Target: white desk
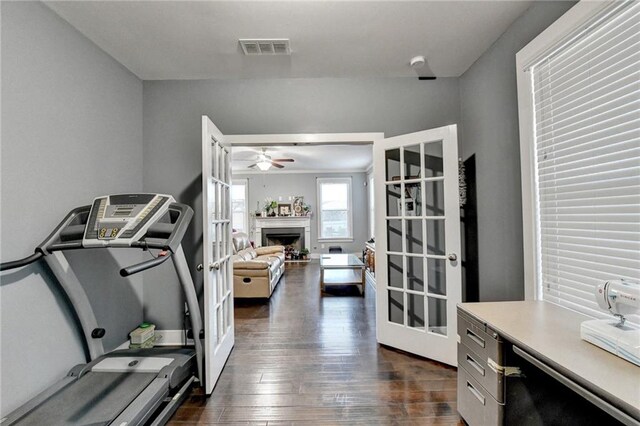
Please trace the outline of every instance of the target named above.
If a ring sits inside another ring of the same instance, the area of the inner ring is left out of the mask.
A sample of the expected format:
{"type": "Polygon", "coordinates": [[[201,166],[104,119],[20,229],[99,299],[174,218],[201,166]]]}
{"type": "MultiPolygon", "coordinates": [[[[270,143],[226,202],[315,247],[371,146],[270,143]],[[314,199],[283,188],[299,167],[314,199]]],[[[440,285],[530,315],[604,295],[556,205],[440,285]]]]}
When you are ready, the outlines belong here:
{"type": "Polygon", "coordinates": [[[640,420],[640,368],[620,358],[581,339],[580,334],[580,322],[591,318],[547,302],[487,302],[459,304],[460,308],[480,321],[488,324],[504,338],[532,355],[537,359],[594,394],[637,420],[640,420]]]}

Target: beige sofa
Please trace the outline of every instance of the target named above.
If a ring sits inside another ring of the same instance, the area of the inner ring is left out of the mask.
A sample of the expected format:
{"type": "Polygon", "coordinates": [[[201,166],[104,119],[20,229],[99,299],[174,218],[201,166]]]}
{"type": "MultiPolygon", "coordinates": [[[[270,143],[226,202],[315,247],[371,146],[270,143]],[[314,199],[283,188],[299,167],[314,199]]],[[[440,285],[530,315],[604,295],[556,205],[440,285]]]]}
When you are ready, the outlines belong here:
{"type": "Polygon", "coordinates": [[[243,233],[234,233],[232,238],[234,253],[233,258],[234,298],[269,298],[284,273],[285,263],[284,246],[273,246],[261,247],[254,249],[251,245],[248,236],[243,233]]]}

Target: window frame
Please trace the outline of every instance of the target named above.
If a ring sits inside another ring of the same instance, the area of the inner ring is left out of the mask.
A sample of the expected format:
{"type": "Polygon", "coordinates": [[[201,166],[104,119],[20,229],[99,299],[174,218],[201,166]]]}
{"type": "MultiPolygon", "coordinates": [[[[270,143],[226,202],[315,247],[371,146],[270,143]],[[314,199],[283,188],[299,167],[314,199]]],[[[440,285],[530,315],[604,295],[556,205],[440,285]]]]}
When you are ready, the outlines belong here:
{"type": "MultiPolygon", "coordinates": [[[[244,230],[240,232],[244,232],[248,235],[250,235],[249,220],[249,179],[245,178],[233,178],[231,184],[232,187],[236,185],[244,185],[245,201],[245,208],[243,221],[244,223],[244,230]]],[[[231,197],[231,211],[232,229],[233,227],[233,197],[231,197]]]]}
{"type": "Polygon", "coordinates": [[[519,122],[521,179],[522,201],[525,300],[542,300],[540,252],[541,244],[538,232],[537,178],[536,169],[535,121],[533,107],[534,103],[532,77],[529,68],[565,43],[581,30],[596,16],[615,2],[610,0],[599,2],[581,0],[516,54],[516,68],[519,122]]]}
{"type": "Polygon", "coordinates": [[[353,204],[352,200],[353,196],[352,181],[352,176],[347,177],[316,178],[317,204],[318,218],[317,222],[318,242],[354,242],[353,221],[353,204]],[[321,189],[323,184],[335,184],[338,183],[346,183],[348,188],[348,206],[347,223],[348,235],[344,237],[329,238],[322,236],[322,193],[321,189]]]}

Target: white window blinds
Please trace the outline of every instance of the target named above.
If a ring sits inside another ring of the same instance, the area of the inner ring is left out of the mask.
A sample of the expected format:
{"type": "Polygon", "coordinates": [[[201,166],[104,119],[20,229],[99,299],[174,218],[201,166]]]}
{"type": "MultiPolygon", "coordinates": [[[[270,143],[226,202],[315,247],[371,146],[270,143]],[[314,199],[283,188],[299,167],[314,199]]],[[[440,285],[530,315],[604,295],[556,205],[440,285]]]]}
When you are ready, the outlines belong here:
{"type": "Polygon", "coordinates": [[[534,98],[536,157],[538,276],[539,292],[543,299],[559,304],[595,317],[607,317],[595,302],[594,289],[597,284],[614,279],[640,280],[640,2],[616,3],[602,13],[587,27],[531,69],[534,98]]]}

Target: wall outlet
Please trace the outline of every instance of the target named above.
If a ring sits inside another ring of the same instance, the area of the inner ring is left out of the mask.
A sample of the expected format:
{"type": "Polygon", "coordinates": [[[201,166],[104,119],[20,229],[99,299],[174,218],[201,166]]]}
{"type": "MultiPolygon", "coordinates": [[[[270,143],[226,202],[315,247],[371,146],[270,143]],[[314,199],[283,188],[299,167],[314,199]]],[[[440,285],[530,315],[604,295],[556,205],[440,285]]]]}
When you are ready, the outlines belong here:
{"type": "Polygon", "coordinates": [[[325,244],[321,244],[321,248],[324,249],[325,248],[325,244]]]}

